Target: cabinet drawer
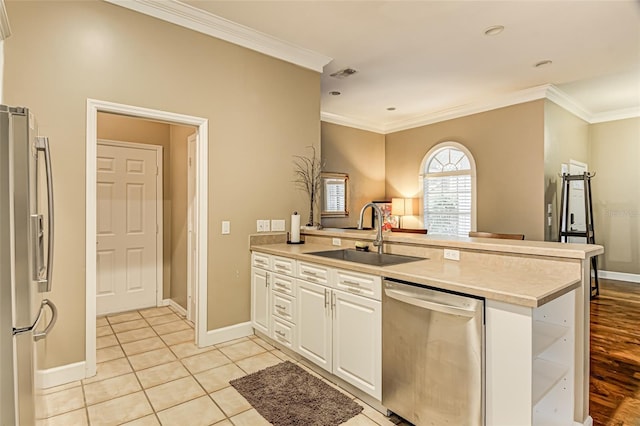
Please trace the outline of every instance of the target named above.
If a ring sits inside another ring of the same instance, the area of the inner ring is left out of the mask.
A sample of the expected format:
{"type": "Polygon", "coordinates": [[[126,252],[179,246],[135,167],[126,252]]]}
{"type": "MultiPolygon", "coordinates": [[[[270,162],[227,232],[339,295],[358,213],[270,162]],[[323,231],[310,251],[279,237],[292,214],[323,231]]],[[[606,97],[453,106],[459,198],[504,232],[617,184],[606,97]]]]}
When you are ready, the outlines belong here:
{"type": "Polygon", "coordinates": [[[271,268],[271,256],[266,254],[256,252],[252,252],[252,266],[264,269],[270,270],[271,268]]]}
{"type": "Polygon", "coordinates": [[[272,284],[273,284],[272,289],[277,292],[290,295],[290,296],[295,297],[295,278],[279,274],[274,274],[272,284]]]}
{"type": "Polygon", "coordinates": [[[285,295],[274,292],[272,295],[272,311],[273,315],[293,323],[295,320],[295,299],[290,296],[285,295]]]}
{"type": "Polygon", "coordinates": [[[329,280],[329,268],[323,266],[302,262],[298,262],[298,277],[311,282],[322,284],[327,284],[329,280]]]}
{"type": "Polygon", "coordinates": [[[295,263],[296,263],[294,259],[285,258],[281,257],[273,257],[272,267],[275,272],[292,276],[296,275],[295,274],[295,263]]]}
{"type": "Polygon", "coordinates": [[[341,290],[375,299],[376,300],[381,300],[381,278],[382,277],[342,270],[337,270],[337,288],[341,290]]]}
{"type": "Polygon", "coordinates": [[[279,319],[274,317],[273,326],[273,339],[285,346],[293,349],[294,347],[295,326],[279,319]]]}

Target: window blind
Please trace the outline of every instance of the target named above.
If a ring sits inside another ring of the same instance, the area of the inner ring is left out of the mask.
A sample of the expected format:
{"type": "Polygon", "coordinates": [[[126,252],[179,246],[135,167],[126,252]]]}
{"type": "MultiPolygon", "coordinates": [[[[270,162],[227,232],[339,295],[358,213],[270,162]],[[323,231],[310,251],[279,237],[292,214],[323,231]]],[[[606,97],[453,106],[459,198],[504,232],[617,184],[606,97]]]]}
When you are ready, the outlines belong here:
{"type": "Polygon", "coordinates": [[[424,215],[425,223],[430,235],[454,235],[466,237],[471,229],[472,189],[472,182],[470,173],[444,176],[425,176],[423,181],[424,187],[424,215]]]}

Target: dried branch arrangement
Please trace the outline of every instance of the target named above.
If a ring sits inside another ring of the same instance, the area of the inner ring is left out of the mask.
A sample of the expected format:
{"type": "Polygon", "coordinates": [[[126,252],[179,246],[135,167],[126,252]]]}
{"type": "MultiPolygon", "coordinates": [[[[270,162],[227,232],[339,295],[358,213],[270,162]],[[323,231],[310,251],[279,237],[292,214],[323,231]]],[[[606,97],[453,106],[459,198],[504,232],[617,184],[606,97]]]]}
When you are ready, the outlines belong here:
{"type": "Polygon", "coordinates": [[[309,197],[310,208],[307,226],[314,226],[314,208],[318,200],[321,188],[321,174],[324,164],[317,155],[315,147],[309,146],[312,151],[312,157],[298,156],[294,156],[294,169],[295,177],[294,182],[298,188],[305,191],[309,197]]]}

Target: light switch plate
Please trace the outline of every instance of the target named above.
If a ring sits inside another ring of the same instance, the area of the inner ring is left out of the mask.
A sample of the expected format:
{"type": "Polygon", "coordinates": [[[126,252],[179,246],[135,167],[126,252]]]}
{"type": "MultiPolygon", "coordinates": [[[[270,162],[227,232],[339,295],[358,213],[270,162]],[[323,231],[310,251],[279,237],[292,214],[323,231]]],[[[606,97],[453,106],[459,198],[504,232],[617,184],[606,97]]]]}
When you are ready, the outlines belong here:
{"type": "Polygon", "coordinates": [[[270,230],[270,220],[263,220],[263,232],[269,232],[270,230]]]}
{"type": "Polygon", "coordinates": [[[339,238],[332,238],[332,245],[337,246],[341,246],[341,239],[339,238]]]}
{"type": "Polygon", "coordinates": [[[230,221],[222,221],[221,232],[223,235],[230,234],[230,221]]]}

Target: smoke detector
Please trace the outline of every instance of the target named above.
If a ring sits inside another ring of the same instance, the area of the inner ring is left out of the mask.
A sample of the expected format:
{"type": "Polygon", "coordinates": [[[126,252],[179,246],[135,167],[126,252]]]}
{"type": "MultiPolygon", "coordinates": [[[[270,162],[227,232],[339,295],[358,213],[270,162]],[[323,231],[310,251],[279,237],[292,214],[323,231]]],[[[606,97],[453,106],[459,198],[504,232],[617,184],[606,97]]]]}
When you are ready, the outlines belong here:
{"type": "Polygon", "coordinates": [[[337,79],[342,79],[350,76],[358,72],[358,71],[352,68],[344,68],[329,75],[332,77],[339,78],[337,79]]]}

